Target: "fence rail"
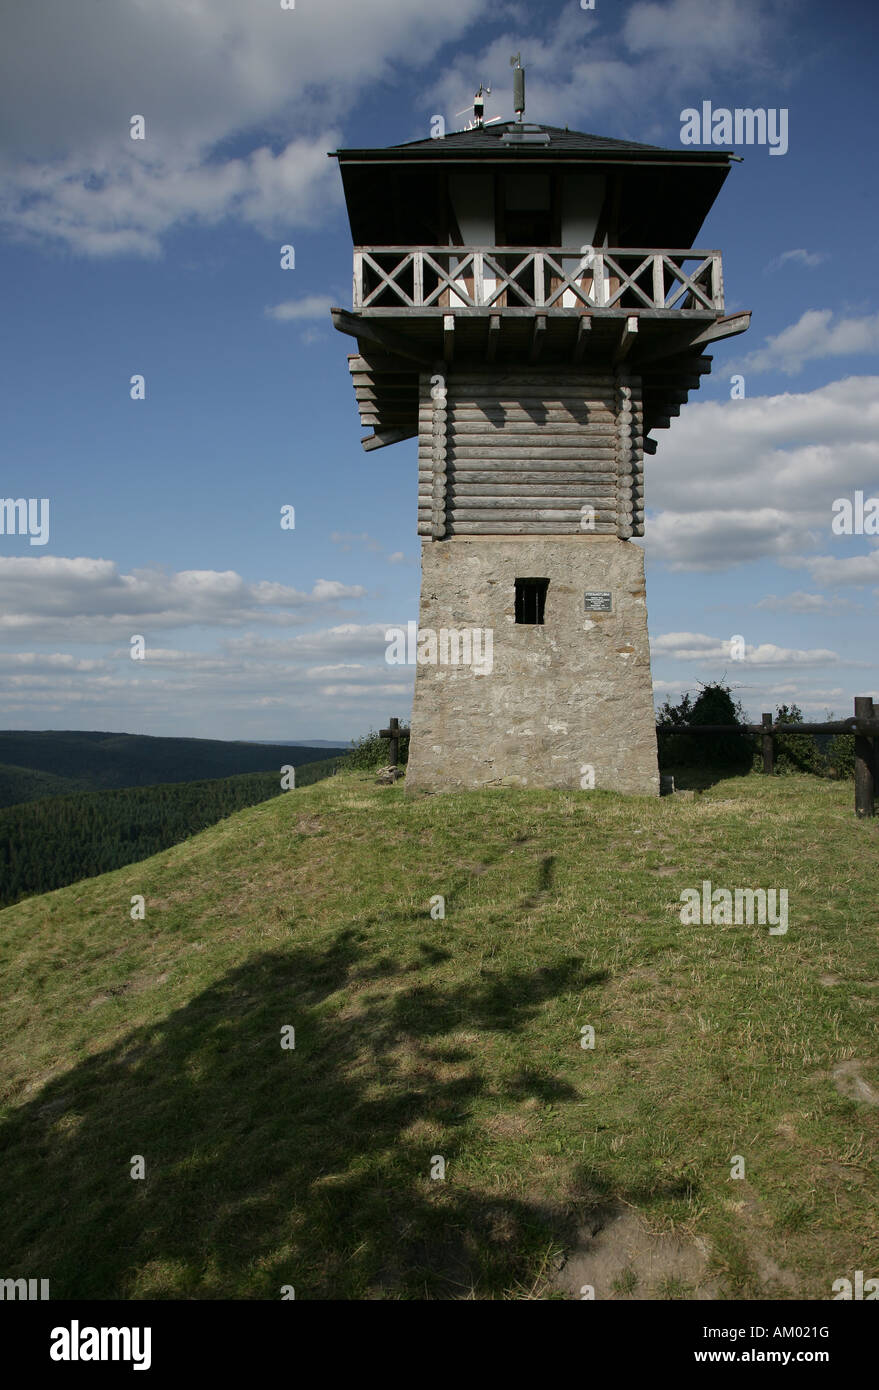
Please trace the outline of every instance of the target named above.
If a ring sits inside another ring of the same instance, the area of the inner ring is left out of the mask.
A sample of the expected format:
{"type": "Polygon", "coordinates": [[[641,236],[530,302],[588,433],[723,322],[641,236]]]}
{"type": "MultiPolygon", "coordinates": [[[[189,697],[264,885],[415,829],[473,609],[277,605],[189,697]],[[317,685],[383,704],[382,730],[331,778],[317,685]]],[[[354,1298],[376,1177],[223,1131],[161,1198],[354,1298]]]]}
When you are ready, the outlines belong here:
{"type": "Polygon", "coordinates": [[[353,306],[355,310],[449,308],[489,309],[499,311],[509,308],[596,310],[627,309],[705,312],[720,315],[725,311],[720,251],[622,248],[516,248],[487,246],[379,247],[354,248],[353,306]]]}
{"type": "Polygon", "coordinates": [[[763,774],[771,775],[774,771],[776,736],[788,734],[816,735],[820,734],[855,735],[855,813],[859,818],[874,817],[876,788],[879,781],[879,719],[872,697],[854,697],[854,716],[843,720],[805,723],[773,723],[772,713],[763,713],[761,724],[674,725],[656,724],[657,734],[690,735],[744,733],[762,736],[763,774]]]}

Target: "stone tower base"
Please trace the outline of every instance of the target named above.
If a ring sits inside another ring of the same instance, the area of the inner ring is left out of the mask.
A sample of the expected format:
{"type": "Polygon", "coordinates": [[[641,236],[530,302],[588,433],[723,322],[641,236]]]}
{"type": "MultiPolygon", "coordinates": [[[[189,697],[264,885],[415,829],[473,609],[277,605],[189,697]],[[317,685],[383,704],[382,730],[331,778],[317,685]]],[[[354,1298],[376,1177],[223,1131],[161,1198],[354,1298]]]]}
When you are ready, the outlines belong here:
{"type": "Polygon", "coordinates": [[[659,795],[657,749],[648,642],[643,551],[617,536],[457,537],[423,543],[418,656],[406,790],[434,792],[494,785],[576,789],[593,786],[627,793],[659,795]],[[516,579],[548,578],[543,625],[516,622],[516,579]]]}

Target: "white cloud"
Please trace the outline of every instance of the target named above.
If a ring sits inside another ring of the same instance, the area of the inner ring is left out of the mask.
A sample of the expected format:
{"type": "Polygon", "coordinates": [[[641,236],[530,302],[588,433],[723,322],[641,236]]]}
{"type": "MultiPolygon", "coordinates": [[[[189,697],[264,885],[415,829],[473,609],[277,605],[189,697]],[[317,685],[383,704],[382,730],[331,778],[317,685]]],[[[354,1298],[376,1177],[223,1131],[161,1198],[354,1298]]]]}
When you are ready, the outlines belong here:
{"type": "Polygon", "coordinates": [[[348,623],[284,638],[266,637],[248,633],[239,638],[230,638],[225,649],[232,655],[243,657],[253,656],[262,661],[271,660],[314,661],[327,662],[332,656],[343,662],[368,659],[380,659],[383,663],[387,645],[384,634],[392,624],[384,621],[365,624],[348,623]]]}
{"type": "Polygon", "coordinates": [[[79,152],[51,165],[24,166],[0,180],[0,221],[15,237],[58,238],[77,251],[95,257],[125,254],[157,256],[163,235],[179,223],[192,222],[208,226],[231,216],[265,234],[286,232],[291,226],[314,225],[324,208],[339,200],[338,180],[325,152],[339,142],[336,131],[327,131],[315,137],[291,141],[277,154],[263,146],[244,157],[218,162],[209,161],[204,151],[172,152],[173,157],[138,151],[136,145],[112,166],[107,162],[98,187],[92,183],[92,167],[79,152]]]}
{"type": "Polygon", "coordinates": [[[810,252],[803,248],[798,248],[785,251],[771,261],[766,268],[766,272],[780,268],[785,264],[792,263],[803,265],[809,268],[814,268],[828,259],[828,253],[810,252]]]}
{"type": "Polygon", "coordinates": [[[831,538],[832,502],[859,489],[870,492],[879,480],[879,377],[851,377],[808,392],[689,404],[662,440],[656,460],[647,460],[646,496],[649,509],[645,546],[650,562],[659,560],[673,569],[718,570],[767,557],[797,566],[822,537],[831,538]]]}
{"type": "Polygon", "coordinates": [[[331,542],[339,546],[342,551],[347,553],[356,548],[364,548],[370,552],[377,553],[383,551],[383,546],[377,539],[366,532],[357,533],[333,531],[330,535],[331,542]]]}
{"type": "MultiPolygon", "coordinates": [[[[621,112],[642,111],[654,101],[666,109],[672,96],[687,97],[695,80],[703,93],[707,83],[726,77],[740,80],[758,75],[765,79],[772,75],[771,41],[783,20],[760,0],[737,0],[737,4],[706,7],[704,0],[671,0],[667,3],[636,3],[627,10],[621,26],[610,29],[607,6],[600,0],[593,12],[570,2],[549,20],[543,10],[529,6],[503,26],[500,18],[494,38],[478,52],[465,51],[445,67],[426,97],[429,111],[443,113],[453,129],[456,111],[469,109],[477,81],[484,76],[494,88],[486,103],[486,117],[513,118],[508,58],[521,49],[527,70],[526,85],[527,116],[531,119],[649,141],[652,137],[630,119],[621,126],[621,112]],[[594,121],[613,123],[609,130],[596,129],[594,121]]],[[[611,24],[619,17],[619,7],[613,8],[611,24]]]]}
{"type": "Polygon", "coordinates": [[[743,66],[763,62],[770,15],[766,5],[752,0],[741,0],[735,5],[705,7],[704,0],[673,0],[669,3],[655,3],[651,0],[641,0],[629,8],[622,31],[623,40],[632,53],[664,57],[663,72],[684,67],[698,71],[698,65],[739,55],[743,66]]]}
{"type": "Polygon", "coordinates": [[[365,589],[319,578],[310,593],[270,581],[249,583],[234,571],[193,570],[170,573],[145,568],[122,574],[113,561],[98,558],[29,557],[0,557],[0,634],[20,636],[26,632],[42,639],[99,642],[192,625],[235,627],[255,620],[280,627],[304,623],[332,609],[342,601],[362,598],[365,589]]]}
{"type": "Polygon", "coordinates": [[[719,638],[704,634],[680,632],[659,635],[651,641],[651,653],[658,657],[667,657],[678,661],[719,662],[731,662],[734,669],[746,667],[819,666],[840,664],[840,657],[829,649],[794,649],[780,647],[774,644],[745,645],[745,656],[740,659],[733,659],[731,651],[731,638],[719,638]]]}
{"type": "Polygon", "coordinates": [[[863,555],[844,557],[837,557],[828,555],[799,557],[787,563],[808,569],[814,581],[829,587],[844,586],[862,587],[879,582],[879,547],[863,555]]]}
{"type": "Polygon", "coordinates": [[[777,556],[798,551],[809,537],[802,529],[801,520],[791,527],[792,515],[791,510],[767,507],[743,508],[727,507],[686,512],[666,510],[649,519],[646,535],[646,547],[649,557],[661,559],[672,569],[717,569],[754,561],[769,555],[777,556]]]}
{"type": "Polygon", "coordinates": [[[820,594],[809,593],[804,591],[794,591],[786,595],[778,596],[771,594],[758,601],[755,606],[768,611],[826,615],[848,610],[853,606],[846,600],[836,598],[832,599],[820,594]]]}
{"type": "Polygon", "coordinates": [[[55,673],[60,670],[79,673],[84,672],[107,671],[108,663],[102,659],[92,659],[77,657],[69,653],[47,652],[0,652],[0,669],[10,672],[23,671],[30,673],[46,672],[55,673]]]}
{"type": "Polygon", "coordinates": [[[416,69],[431,62],[439,46],[457,38],[485,7],[485,0],[447,0],[439,7],[408,0],[321,0],[285,12],[278,3],[242,5],[241,0],[118,0],[96,6],[29,0],[26,5],[4,6],[4,40],[0,54],[0,220],[12,236],[59,240],[86,255],[156,255],[166,232],[184,223],[211,224],[229,216],[270,235],[320,221],[341,199],[337,168],[325,155],[339,143],[339,122],[364,91],[393,78],[401,61],[416,69]],[[146,140],[131,141],[128,122],[135,113],[146,118],[146,140]]]}
{"type": "Polygon", "coordinates": [[[267,637],[250,632],[223,641],[212,650],[197,651],[148,645],[144,661],[132,661],[127,645],[116,646],[101,658],[82,658],[64,653],[0,652],[0,697],[7,726],[107,728],[216,737],[347,737],[385,720],[390,710],[405,718],[411,701],[415,668],[389,666],[385,660],[385,624],[344,624],[291,637],[267,637]],[[180,725],[186,711],[191,711],[191,726],[180,725]]]}
{"type": "Polygon", "coordinates": [[[282,322],[305,320],[324,320],[329,313],[330,308],[334,301],[329,296],[311,295],[298,300],[285,301],[274,306],[268,307],[264,311],[266,316],[282,322]]]}
{"type": "Polygon", "coordinates": [[[796,375],[807,361],[879,351],[879,315],[846,318],[837,316],[829,309],[804,311],[798,321],[775,335],[768,336],[764,347],[753,352],[730,366],[729,370],[745,372],[779,369],[786,375],[796,375]]]}

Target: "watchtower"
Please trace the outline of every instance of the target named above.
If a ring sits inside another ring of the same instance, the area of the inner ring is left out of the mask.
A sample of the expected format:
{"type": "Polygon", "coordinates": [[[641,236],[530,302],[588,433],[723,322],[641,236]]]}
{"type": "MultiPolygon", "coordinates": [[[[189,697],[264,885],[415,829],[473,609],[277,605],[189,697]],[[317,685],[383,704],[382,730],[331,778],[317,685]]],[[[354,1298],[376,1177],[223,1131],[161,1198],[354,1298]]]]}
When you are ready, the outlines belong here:
{"type": "Polygon", "coordinates": [[[334,327],[358,340],[349,362],[368,452],[417,435],[422,582],[407,788],[434,790],[505,784],[659,793],[643,560],[644,494],[643,459],[657,448],[651,432],[667,427],[709,366],[708,343],[747,329],[749,313],[725,316],[720,252],[691,248],[729,170],[731,154],[717,150],[665,149],[525,122],[523,94],[514,121],[484,124],[480,91],[468,130],[383,149],[337,151],[354,244],[353,310],[332,309],[334,327]]]}

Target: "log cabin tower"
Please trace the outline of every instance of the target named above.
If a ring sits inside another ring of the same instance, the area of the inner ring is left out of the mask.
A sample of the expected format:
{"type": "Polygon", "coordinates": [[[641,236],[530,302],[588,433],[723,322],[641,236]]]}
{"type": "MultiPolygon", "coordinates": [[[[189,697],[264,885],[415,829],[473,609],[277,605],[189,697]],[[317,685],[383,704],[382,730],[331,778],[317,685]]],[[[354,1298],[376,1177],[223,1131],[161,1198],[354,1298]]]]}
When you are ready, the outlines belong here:
{"type": "Polygon", "coordinates": [[[667,427],[709,366],[708,344],[748,328],[748,313],[725,316],[720,252],[691,248],[729,170],[730,153],[715,150],[665,149],[524,122],[483,123],[480,92],[468,130],[388,148],[337,150],[354,244],[353,309],[333,308],[334,326],[357,341],[349,362],[368,452],[414,436],[418,439],[418,532],[422,539],[422,583],[407,789],[433,791],[501,784],[561,788],[598,787],[658,795],[655,720],[649,658],[643,550],[631,540],[644,530],[644,456],[657,450],[651,432],[667,427]]]}

